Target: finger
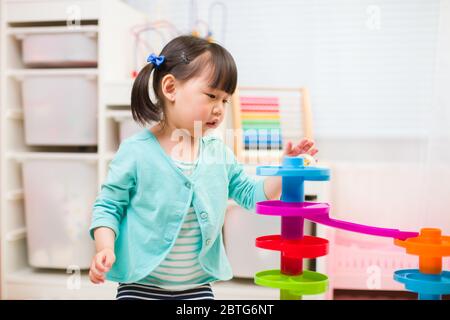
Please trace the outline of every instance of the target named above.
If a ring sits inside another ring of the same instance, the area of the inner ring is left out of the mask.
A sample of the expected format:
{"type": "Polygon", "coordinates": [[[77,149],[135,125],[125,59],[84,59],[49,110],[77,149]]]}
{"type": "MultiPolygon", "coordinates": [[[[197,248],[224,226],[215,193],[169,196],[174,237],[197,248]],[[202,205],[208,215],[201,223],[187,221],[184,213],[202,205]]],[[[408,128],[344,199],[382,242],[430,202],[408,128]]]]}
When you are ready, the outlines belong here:
{"type": "Polygon", "coordinates": [[[294,145],[293,152],[296,152],[294,153],[299,154],[302,149],[308,141],[307,139],[302,139],[295,147],[294,145]]]}
{"type": "Polygon", "coordinates": [[[94,261],[93,261],[90,268],[90,273],[91,273],[97,278],[101,278],[103,274],[96,266],[96,262],[94,261]]]}
{"type": "Polygon", "coordinates": [[[92,270],[90,270],[89,274],[91,282],[95,283],[93,284],[98,284],[104,282],[101,277],[96,276],[92,270]]]}
{"type": "Polygon", "coordinates": [[[309,153],[312,157],[313,156],[318,153],[318,149],[314,148],[310,150],[309,153]]]}
{"type": "Polygon", "coordinates": [[[89,272],[90,276],[96,280],[96,281],[100,281],[103,277],[103,275],[101,271],[100,271],[96,268],[96,264],[95,259],[91,264],[91,266],[89,272]]]}
{"type": "Polygon", "coordinates": [[[289,152],[291,151],[293,143],[291,142],[293,141],[288,141],[286,145],[285,150],[287,150],[289,152]]]}
{"type": "Polygon", "coordinates": [[[111,255],[106,255],[105,260],[105,264],[104,264],[107,270],[105,271],[108,271],[112,266],[115,261],[115,259],[114,255],[110,254],[111,255]]]}
{"type": "Polygon", "coordinates": [[[97,281],[93,276],[91,272],[89,272],[89,278],[92,283],[97,284],[98,282],[97,281]]]}
{"type": "Polygon", "coordinates": [[[106,272],[106,269],[103,263],[104,257],[103,255],[97,255],[95,259],[95,265],[96,269],[97,269],[102,272],[106,272]]]}
{"type": "Polygon", "coordinates": [[[306,144],[310,142],[311,141],[307,138],[303,138],[298,144],[297,146],[300,148],[303,148],[306,144]]]}
{"type": "Polygon", "coordinates": [[[312,141],[310,141],[306,143],[301,150],[300,153],[308,153],[309,150],[314,146],[314,142],[312,141]]]}
{"type": "Polygon", "coordinates": [[[98,270],[94,267],[95,268],[91,268],[90,271],[94,277],[98,278],[99,279],[103,279],[104,277],[103,273],[98,270]]]}
{"type": "Polygon", "coordinates": [[[90,271],[89,278],[90,276],[90,281],[95,284],[99,284],[100,282],[90,271]]]}
{"type": "Polygon", "coordinates": [[[314,141],[308,138],[303,138],[301,142],[300,144],[299,142],[299,147],[301,148],[305,148],[307,145],[314,144],[314,141]]]}
{"type": "Polygon", "coordinates": [[[92,280],[92,282],[96,284],[100,284],[104,283],[104,280],[97,278],[94,277],[92,280]]]}
{"type": "Polygon", "coordinates": [[[286,155],[291,153],[292,149],[292,141],[288,141],[285,147],[285,151],[284,152],[286,155]]]}

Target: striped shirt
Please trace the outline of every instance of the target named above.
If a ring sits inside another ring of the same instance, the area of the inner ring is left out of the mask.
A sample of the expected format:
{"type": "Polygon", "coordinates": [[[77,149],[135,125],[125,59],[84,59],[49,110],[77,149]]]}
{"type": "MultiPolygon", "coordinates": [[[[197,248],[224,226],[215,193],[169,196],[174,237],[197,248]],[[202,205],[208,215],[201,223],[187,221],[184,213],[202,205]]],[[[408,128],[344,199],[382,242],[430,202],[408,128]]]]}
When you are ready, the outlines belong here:
{"type": "Polygon", "coordinates": [[[151,285],[145,285],[133,283],[131,284],[120,283],[118,287],[116,298],[118,300],[214,300],[214,293],[210,284],[205,284],[192,289],[171,291],[151,285]]]}
{"type": "MultiPolygon", "coordinates": [[[[217,280],[205,272],[199,263],[198,256],[202,246],[202,236],[196,213],[192,205],[191,205],[184,219],[183,224],[174,245],[168,254],[159,266],[152,271],[148,276],[137,282],[141,284],[154,285],[166,289],[175,291],[180,290],[186,290],[200,286],[217,280]]],[[[175,164],[182,170],[184,174],[189,175],[195,170],[197,163],[186,162],[174,160],[175,164]]]]}

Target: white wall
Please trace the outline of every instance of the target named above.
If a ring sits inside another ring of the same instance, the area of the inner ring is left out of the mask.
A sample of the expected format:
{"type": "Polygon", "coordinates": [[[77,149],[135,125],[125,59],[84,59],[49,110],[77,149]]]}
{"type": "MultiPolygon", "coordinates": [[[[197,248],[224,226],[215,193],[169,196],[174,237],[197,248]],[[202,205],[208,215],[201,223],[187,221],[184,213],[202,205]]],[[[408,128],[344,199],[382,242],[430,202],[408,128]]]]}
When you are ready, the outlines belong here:
{"type": "MultiPolygon", "coordinates": [[[[239,68],[239,84],[244,85],[277,86],[306,86],[310,87],[314,116],[314,126],[316,137],[322,144],[322,157],[334,160],[347,160],[349,150],[360,150],[357,160],[366,161],[387,149],[393,161],[404,161],[412,157],[419,157],[420,140],[426,133],[424,122],[431,100],[439,7],[439,0],[426,1],[418,0],[408,1],[374,0],[308,1],[230,0],[225,2],[226,28],[222,30],[223,7],[216,5],[211,15],[208,10],[215,0],[192,1],[128,0],[134,5],[151,15],[155,20],[166,19],[172,22],[183,32],[189,31],[195,17],[204,20],[212,26],[216,40],[226,46],[234,56],[239,68]],[[358,139],[364,138],[362,145],[358,139]]],[[[153,43],[160,42],[155,33],[149,35],[153,43]]]]}
{"type": "MultiPolygon", "coordinates": [[[[450,158],[441,150],[450,149],[448,141],[437,137],[449,138],[450,134],[445,130],[450,106],[448,90],[441,88],[449,83],[436,73],[449,63],[443,57],[450,57],[450,49],[441,43],[449,38],[448,29],[443,23],[450,1],[446,0],[341,0],[337,1],[321,0],[310,1],[306,0],[227,0],[226,5],[226,28],[223,33],[221,6],[216,6],[211,24],[217,41],[229,49],[238,64],[240,85],[269,86],[306,86],[310,88],[313,111],[315,139],[320,150],[319,160],[335,163],[335,186],[340,188],[334,194],[336,215],[362,222],[401,228],[408,228],[440,224],[450,232],[450,185],[439,178],[439,172],[447,176],[448,166],[441,170],[435,166],[443,158],[450,158]],[[359,198],[352,204],[355,194],[359,198]],[[439,64],[436,57],[442,57],[439,64]]],[[[195,17],[209,21],[208,9],[214,0],[184,1],[129,0],[160,19],[167,18],[184,32],[188,31],[195,17]],[[198,10],[193,15],[191,4],[195,4],[198,10]]]]}

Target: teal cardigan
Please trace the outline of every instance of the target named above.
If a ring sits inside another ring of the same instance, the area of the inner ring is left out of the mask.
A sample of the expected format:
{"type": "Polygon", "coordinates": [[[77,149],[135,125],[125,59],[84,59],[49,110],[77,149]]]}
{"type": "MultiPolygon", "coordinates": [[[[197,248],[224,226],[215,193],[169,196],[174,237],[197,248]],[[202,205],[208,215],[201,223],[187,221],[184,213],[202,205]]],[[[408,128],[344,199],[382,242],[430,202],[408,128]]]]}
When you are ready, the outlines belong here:
{"type": "Polygon", "coordinates": [[[173,245],[192,201],[199,221],[202,235],[202,246],[199,256],[199,262],[206,272],[219,280],[228,280],[232,278],[232,271],[223,246],[222,231],[228,198],[232,198],[241,206],[249,210],[254,210],[255,202],[267,200],[263,186],[263,180],[257,180],[245,174],[242,166],[236,160],[232,151],[219,139],[210,136],[201,138],[201,150],[198,166],[192,175],[187,177],[176,166],[160,145],[156,137],[147,129],[123,141],[109,167],[107,178],[93,206],[92,222],[89,231],[92,238],[95,229],[99,227],[110,227],[115,233],[115,248],[116,262],[105,276],[108,280],[126,283],[136,282],[151,273],[162,261],[173,245]]]}

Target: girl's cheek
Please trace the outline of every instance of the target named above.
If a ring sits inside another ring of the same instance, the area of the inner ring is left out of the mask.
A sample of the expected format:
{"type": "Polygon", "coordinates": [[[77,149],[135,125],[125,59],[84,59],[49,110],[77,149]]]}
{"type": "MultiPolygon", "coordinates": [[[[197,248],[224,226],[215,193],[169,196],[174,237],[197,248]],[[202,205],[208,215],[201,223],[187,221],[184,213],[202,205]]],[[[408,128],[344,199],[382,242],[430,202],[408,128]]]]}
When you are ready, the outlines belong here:
{"type": "Polygon", "coordinates": [[[196,111],[198,117],[202,119],[209,118],[209,117],[211,113],[211,107],[208,105],[204,105],[204,106],[198,109],[197,112],[196,111]]]}

